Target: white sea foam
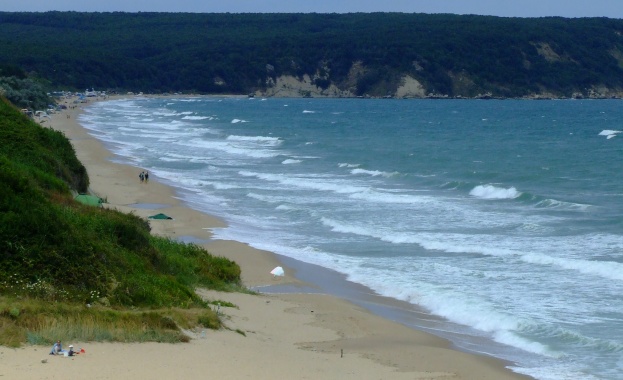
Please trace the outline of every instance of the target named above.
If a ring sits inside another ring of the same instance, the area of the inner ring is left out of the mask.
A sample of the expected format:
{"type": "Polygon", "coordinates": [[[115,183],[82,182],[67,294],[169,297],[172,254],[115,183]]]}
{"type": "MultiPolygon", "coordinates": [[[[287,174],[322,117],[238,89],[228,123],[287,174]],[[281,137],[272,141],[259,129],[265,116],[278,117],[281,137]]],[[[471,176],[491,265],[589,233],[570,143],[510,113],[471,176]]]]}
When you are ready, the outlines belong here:
{"type": "Polygon", "coordinates": [[[215,150],[234,155],[240,155],[257,158],[267,158],[279,156],[280,152],[275,151],[257,146],[248,146],[237,144],[233,144],[225,140],[221,141],[216,140],[207,140],[200,138],[184,141],[180,141],[179,144],[181,145],[203,149],[215,150]]]}
{"type": "Polygon", "coordinates": [[[287,159],[283,161],[282,160],[282,164],[297,164],[302,162],[301,160],[291,159],[287,159]]]}
{"type": "Polygon", "coordinates": [[[303,113],[311,113],[309,114],[313,113],[316,113],[316,111],[308,110],[304,110],[303,113]]]}
{"type": "Polygon", "coordinates": [[[290,205],[285,204],[281,204],[274,208],[277,210],[284,211],[294,211],[298,210],[297,208],[290,205]]]}
{"type": "Polygon", "coordinates": [[[495,331],[493,335],[494,340],[496,341],[510,346],[519,348],[525,351],[542,355],[554,358],[559,358],[563,356],[562,352],[553,351],[545,345],[528,339],[523,338],[514,332],[506,330],[495,331]]]}
{"type": "Polygon", "coordinates": [[[475,197],[485,199],[513,199],[519,197],[522,193],[517,191],[515,187],[506,188],[502,188],[491,185],[480,185],[475,187],[471,190],[469,194],[475,197]]]}
{"type": "Polygon", "coordinates": [[[551,256],[537,253],[523,254],[520,258],[526,262],[542,265],[551,265],[585,274],[592,275],[613,280],[623,281],[623,264],[611,261],[594,261],[577,259],[553,257],[551,256]]]}
{"type": "Polygon", "coordinates": [[[488,308],[486,302],[475,295],[468,295],[462,292],[457,292],[440,289],[432,289],[428,292],[419,294],[419,303],[424,306],[435,314],[440,315],[458,323],[476,328],[481,331],[488,332],[510,331],[518,329],[522,321],[515,316],[499,311],[488,308]],[[444,294],[440,298],[440,292],[444,294]]]}
{"type": "Polygon", "coordinates": [[[356,168],[360,166],[359,164],[340,163],[339,162],[338,167],[343,168],[343,167],[350,168],[356,168]]]}
{"type": "Polygon", "coordinates": [[[230,183],[207,181],[206,183],[214,188],[214,189],[219,190],[228,190],[237,189],[241,187],[230,183]]]}
{"type": "Polygon", "coordinates": [[[274,137],[256,136],[245,136],[231,135],[226,138],[228,141],[232,141],[252,143],[257,143],[275,146],[279,145],[283,142],[278,138],[274,137]]]}
{"type": "Polygon", "coordinates": [[[213,118],[214,117],[206,116],[185,116],[181,119],[186,120],[205,120],[207,119],[212,120],[213,118]]]}
{"type": "Polygon", "coordinates": [[[411,205],[430,202],[431,198],[423,196],[403,193],[397,193],[385,191],[381,189],[365,189],[365,190],[356,192],[350,195],[350,198],[364,200],[374,203],[387,203],[411,205]]]}
{"type": "Polygon", "coordinates": [[[332,231],[342,233],[347,233],[366,236],[370,236],[369,230],[365,228],[353,225],[338,222],[338,221],[323,217],[320,221],[325,225],[331,228],[332,231]]]}
{"type": "Polygon", "coordinates": [[[606,136],[608,140],[609,139],[616,137],[617,134],[622,133],[622,131],[616,130],[603,130],[598,134],[601,136],[606,136]]]}
{"type": "Polygon", "coordinates": [[[261,173],[253,172],[244,170],[239,172],[240,175],[250,177],[255,177],[264,180],[279,183],[294,188],[314,189],[314,190],[334,192],[340,194],[350,194],[360,192],[365,190],[365,188],[352,185],[345,181],[322,180],[321,178],[299,177],[288,176],[279,174],[261,173]]]}
{"type": "Polygon", "coordinates": [[[510,366],[509,368],[517,373],[527,375],[540,380],[574,380],[578,379],[585,380],[603,380],[603,378],[594,376],[586,373],[586,370],[582,368],[570,369],[568,363],[565,364],[540,366],[527,368],[523,367],[510,366]]]}
{"type": "MultiPolygon", "coordinates": [[[[346,233],[372,237],[395,244],[417,244],[429,250],[435,250],[458,253],[477,253],[489,256],[514,258],[526,263],[535,264],[542,266],[555,266],[562,269],[571,270],[580,273],[612,280],[623,281],[623,264],[611,261],[596,261],[552,256],[542,253],[525,253],[515,250],[501,248],[496,246],[496,238],[492,236],[491,240],[481,242],[470,237],[454,234],[446,234],[414,233],[394,231],[389,231],[384,228],[373,226],[358,225],[351,222],[340,222],[334,219],[324,217],[320,219],[323,224],[329,227],[335,232],[346,233]]],[[[543,242],[543,248],[547,247],[547,243],[543,242]]],[[[587,247],[582,247],[579,251],[584,251],[587,247]]]]}
{"type": "MultiPolygon", "coordinates": [[[[543,267],[552,266],[567,270],[610,280],[623,281],[623,264],[612,261],[599,261],[555,256],[551,254],[535,252],[526,253],[521,250],[504,248],[504,244],[495,236],[488,237],[482,236],[481,241],[472,236],[466,236],[455,234],[415,234],[407,235],[399,233],[392,233],[384,234],[380,232],[375,235],[383,240],[394,243],[404,243],[418,244],[427,249],[458,253],[477,253],[489,256],[512,258],[531,264],[536,264],[543,267]]],[[[566,242],[562,238],[560,242],[550,239],[535,243],[531,240],[535,249],[547,250],[553,244],[558,246],[565,245],[570,252],[575,246],[579,256],[585,256],[584,252],[590,251],[590,237],[584,237],[578,241],[566,242]]],[[[530,245],[519,245],[525,249],[529,249],[530,245]]]]}
{"type": "MultiPolygon", "coordinates": [[[[355,273],[349,276],[349,280],[366,284],[380,294],[422,306],[436,315],[440,315],[453,322],[470,327],[489,334],[491,338],[498,342],[530,352],[556,358],[561,356],[561,354],[540,343],[521,337],[518,333],[523,327],[531,322],[511,313],[499,310],[492,306],[485,300],[477,296],[451,290],[447,287],[432,286],[424,283],[415,284],[411,281],[398,278],[388,272],[376,275],[356,264],[352,268],[356,268],[355,273]]],[[[382,265],[388,264],[383,261],[382,265]]]]}
{"type": "Polygon", "coordinates": [[[391,173],[382,171],[374,170],[357,169],[353,169],[352,171],[351,169],[351,173],[355,175],[362,174],[373,176],[377,176],[390,177],[398,174],[397,172],[393,172],[391,173]]]}
{"type": "Polygon", "coordinates": [[[546,199],[537,203],[535,207],[541,207],[556,208],[574,210],[585,211],[591,207],[591,205],[582,204],[569,202],[560,201],[552,199],[546,199]]]}
{"type": "Polygon", "coordinates": [[[236,119],[238,118],[234,119],[230,122],[233,124],[240,123],[247,123],[248,121],[240,119],[236,119]]]}
{"type": "Polygon", "coordinates": [[[259,200],[265,202],[277,202],[277,201],[273,199],[272,200],[270,196],[266,196],[261,194],[250,192],[251,193],[247,193],[247,197],[259,200]]]}

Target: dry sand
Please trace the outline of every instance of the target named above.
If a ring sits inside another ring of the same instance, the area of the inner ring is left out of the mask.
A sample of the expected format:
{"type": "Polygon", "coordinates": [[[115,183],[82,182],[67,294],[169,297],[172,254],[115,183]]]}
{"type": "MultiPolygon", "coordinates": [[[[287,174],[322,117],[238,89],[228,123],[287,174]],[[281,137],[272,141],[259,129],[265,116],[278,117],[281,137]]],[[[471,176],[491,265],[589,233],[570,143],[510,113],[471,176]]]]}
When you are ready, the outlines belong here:
{"type": "MultiPolygon", "coordinates": [[[[452,349],[449,342],[429,334],[406,327],[375,315],[342,299],[322,294],[272,294],[250,295],[199,291],[207,299],[220,299],[234,303],[239,308],[220,308],[227,329],[196,334],[189,344],[63,342],[65,346],[72,343],[78,348],[84,348],[87,353],[68,358],[48,355],[50,347],[32,346],[16,349],[0,348],[0,376],[5,379],[165,379],[354,379],[527,379],[504,368],[508,363],[487,357],[469,354],[452,349]]],[[[140,183],[138,175],[144,168],[112,163],[113,155],[76,122],[80,107],[55,115],[43,125],[65,132],[90,175],[92,192],[108,200],[107,207],[134,213],[142,217],[161,212],[171,216],[174,220],[150,220],[153,233],[173,237],[198,239],[211,253],[232,259],[241,266],[243,282],[248,286],[272,285],[278,282],[269,275],[270,270],[280,263],[277,256],[234,241],[210,241],[210,229],[225,226],[221,220],[186,207],[176,198],[174,189],[161,183],[153,175],[148,183],[140,183]]],[[[279,283],[300,283],[286,267],[286,276],[279,283]]]]}

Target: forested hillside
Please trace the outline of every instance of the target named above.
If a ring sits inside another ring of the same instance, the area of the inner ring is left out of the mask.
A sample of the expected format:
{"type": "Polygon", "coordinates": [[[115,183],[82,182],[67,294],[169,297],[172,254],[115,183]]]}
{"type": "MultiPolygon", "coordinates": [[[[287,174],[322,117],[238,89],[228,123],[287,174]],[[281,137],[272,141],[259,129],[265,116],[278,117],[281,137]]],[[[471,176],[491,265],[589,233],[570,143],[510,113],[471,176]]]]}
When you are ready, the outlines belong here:
{"type": "Polygon", "coordinates": [[[224,14],[47,12],[43,13],[0,13],[0,63],[15,65],[52,81],[53,85],[68,89],[94,88],[124,91],[224,93],[277,95],[376,96],[454,96],[473,97],[489,93],[493,96],[514,97],[535,95],[612,97],[623,95],[623,20],[602,18],[567,19],[563,18],[530,19],[471,16],[387,13],[325,14],[224,14]]]}

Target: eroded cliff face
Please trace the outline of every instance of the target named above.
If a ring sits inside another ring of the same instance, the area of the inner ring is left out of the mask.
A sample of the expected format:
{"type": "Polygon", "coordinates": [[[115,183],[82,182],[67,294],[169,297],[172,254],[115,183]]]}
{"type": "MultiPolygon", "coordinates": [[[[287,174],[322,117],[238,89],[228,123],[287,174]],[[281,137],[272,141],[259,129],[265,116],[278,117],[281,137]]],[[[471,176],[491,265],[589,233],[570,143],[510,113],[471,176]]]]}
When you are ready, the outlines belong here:
{"type": "Polygon", "coordinates": [[[425,87],[416,79],[406,74],[402,79],[398,88],[395,93],[395,97],[404,98],[406,97],[423,98],[427,96],[425,87]]]}
{"type": "MultiPolygon", "coordinates": [[[[388,77],[396,78],[391,81],[386,80],[377,82],[367,87],[367,92],[360,92],[360,81],[371,72],[361,61],[357,61],[352,64],[347,76],[340,78],[333,78],[327,64],[323,63],[313,76],[306,74],[301,77],[290,75],[274,76],[270,69],[265,80],[265,89],[255,91],[252,95],[268,97],[330,97],[417,98],[501,98],[505,96],[493,95],[491,91],[503,93],[510,89],[490,85],[485,89],[477,85],[477,79],[464,72],[447,72],[452,84],[452,94],[440,93],[428,88],[425,82],[408,73],[394,73],[388,77]]],[[[577,90],[570,95],[562,95],[543,86],[537,91],[521,97],[528,99],[542,99],[571,97],[600,99],[611,98],[623,98],[623,88],[613,87],[603,83],[586,88],[577,90]]],[[[539,44],[538,48],[540,53],[546,55],[549,60],[569,59],[558,54],[545,44],[539,44]]],[[[623,56],[617,51],[613,55],[623,56]]]]}
{"type": "Polygon", "coordinates": [[[267,88],[265,91],[256,91],[255,96],[280,97],[354,97],[353,93],[347,90],[341,90],[332,82],[328,88],[324,89],[316,85],[309,75],[304,75],[301,79],[290,75],[276,77],[276,81],[271,77],[267,78],[266,82],[267,88]]]}

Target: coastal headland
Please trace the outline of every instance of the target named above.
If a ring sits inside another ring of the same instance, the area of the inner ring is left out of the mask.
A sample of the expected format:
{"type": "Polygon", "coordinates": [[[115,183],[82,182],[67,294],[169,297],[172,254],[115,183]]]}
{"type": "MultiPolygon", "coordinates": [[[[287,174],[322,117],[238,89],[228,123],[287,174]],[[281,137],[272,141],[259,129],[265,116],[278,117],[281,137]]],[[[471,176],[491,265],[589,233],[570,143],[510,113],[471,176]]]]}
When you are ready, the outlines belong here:
{"type": "MultiPolygon", "coordinates": [[[[200,295],[209,299],[221,299],[236,304],[235,308],[219,308],[226,328],[216,331],[189,332],[193,339],[188,343],[173,344],[155,343],[64,342],[87,351],[76,357],[60,357],[48,356],[49,347],[32,346],[16,349],[3,348],[0,352],[0,374],[10,379],[57,379],[73,377],[100,379],[182,378],[187,379],[219,378],[224,379],[486,379],[528,379],[507,369],[510,363],[457,350],[448,341],[378,316],[346,300],[323,293],[293,292],[278,294],[261,294],[221,293],[198,290],[200,295]]],[[[224,221],[188,207],[177,198],[175,189],[164,184],[152,175],[148,182],[139,181],[139,173],[146,169],[121,163],[106,147],[77,122],[82,108],[76,107],[54,115],[45,125],[63,132],[74,146],[78,157],[89,173],[91,192],[107,200],[106,207],[134,214],[144,218],[157,213],[164,213],[174,218],[169,220],[150,220],[152,233],[202,245],[213,254],[234,260],[241,266],[243,285],[254,289],[277,284],[303,289],[315,287],[300,280],[295,270],[284,265],[277,255],[234,241],[211,240],[211,229],[225,227],[224,221]],[[270,275],[271,269],[278,265],[285,266],[286,276],[277,279],[270,275]]]]}

